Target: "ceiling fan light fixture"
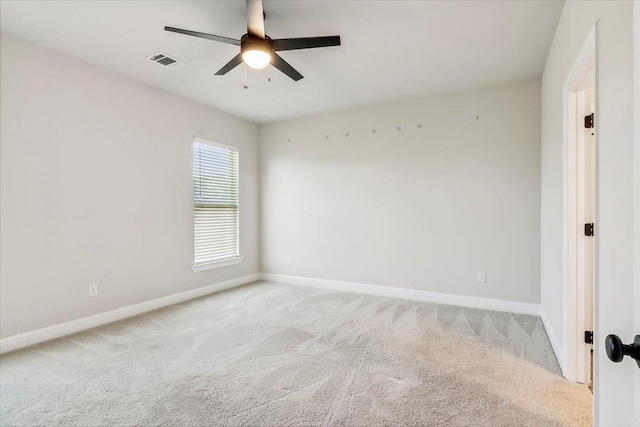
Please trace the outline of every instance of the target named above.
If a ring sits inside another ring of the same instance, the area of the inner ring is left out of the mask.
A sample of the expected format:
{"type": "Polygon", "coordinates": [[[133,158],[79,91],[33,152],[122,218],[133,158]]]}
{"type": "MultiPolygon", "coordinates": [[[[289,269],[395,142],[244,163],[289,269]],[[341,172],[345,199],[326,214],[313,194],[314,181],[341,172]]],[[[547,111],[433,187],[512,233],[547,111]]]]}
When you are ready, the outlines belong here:
{"type": "Polygon", "coordinates": [[[240,46],[240,52],[214,74],[218,76],[225,75],[243,62],[254,69],[263,69],[270,64],[296,82],[304,77],[280,56],[275,52],[291,50],[308,49],[335,46],[340,46],[340,36],[303,37],[280,39],[271,39],[264,31],[264,22],[265,16],[263,6],[263,0],[245,0],[248,13],[247,26],[247,33],[242,36],[240,40],[206,33],[165,26],[164,30],[190,36],[202,38],[236,46],[240,46]]]}
{"type": "Polygon", "coordinates": [[[250,67],[256,69],[262,69],[266,67],[270,63],[272,58],[270,53],[265,50],[259,49],[255,49],[247,50],[242,54],[243,61],[250,67]]]}

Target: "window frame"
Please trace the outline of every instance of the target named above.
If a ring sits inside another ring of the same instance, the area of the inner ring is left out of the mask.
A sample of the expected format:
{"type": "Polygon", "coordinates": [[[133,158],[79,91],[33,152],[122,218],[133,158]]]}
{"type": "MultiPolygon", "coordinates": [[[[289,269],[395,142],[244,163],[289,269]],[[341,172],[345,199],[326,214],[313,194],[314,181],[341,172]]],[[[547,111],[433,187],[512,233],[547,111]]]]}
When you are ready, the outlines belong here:
{"type": "Polygon", "coordinates": [[[192,202],[191,206],[192,214],[192,268],[193,272],[198,272],[238,264],[245,258],[241,255],[240,234],[240,212],[241,208],[240,197],[240,148],[233,146],[215,142],[194,136],[191,146],[191,192],[192,202]],[[196,144],[206,145],[225,150],[234,151],[238,153],[237,201],[237,223],[236,227],[237,243],[237,255],[224,258],[205,261],[197,263],[195,261],[195,213],[196,201],[194,195],[195,176],[194,175],[194,153],[196,144]]]}

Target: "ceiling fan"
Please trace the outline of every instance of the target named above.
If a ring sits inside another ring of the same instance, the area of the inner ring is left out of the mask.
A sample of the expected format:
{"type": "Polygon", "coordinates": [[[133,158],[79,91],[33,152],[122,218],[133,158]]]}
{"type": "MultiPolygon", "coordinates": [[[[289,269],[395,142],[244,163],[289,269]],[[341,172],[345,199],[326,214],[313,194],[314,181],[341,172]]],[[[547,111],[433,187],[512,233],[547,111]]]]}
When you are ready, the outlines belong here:
{"type": "Polygon", "coordinates": [[[281,51],[336,46],[340,46],[340,35],[330,36],[280,39],[272,39],[264,33],[264,15],[262,0],[246,0],[247,12],[247,34],[243,35],[240,40],[226,37],[165,26],[164,30],[225,43],[240,46],[240,53],[219,70],[215,75],[224,75],[233,69],[244,61],[249,66],[255,69],[261,69],[271,64],[296,82],[304,77],[281,57],[276,52],[281,51]]]}

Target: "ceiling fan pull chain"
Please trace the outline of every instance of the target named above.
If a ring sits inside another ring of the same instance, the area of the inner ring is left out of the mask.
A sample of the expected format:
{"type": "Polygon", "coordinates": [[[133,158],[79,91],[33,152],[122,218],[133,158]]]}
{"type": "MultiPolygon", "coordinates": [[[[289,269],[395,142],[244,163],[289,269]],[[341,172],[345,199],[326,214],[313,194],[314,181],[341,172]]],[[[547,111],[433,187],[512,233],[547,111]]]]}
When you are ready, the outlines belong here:
{"type": "Polygon", "coordinates": [[[267,72],[268,82],[272,81],[271,80],[270,73],[271,67],[269,63],[267,67],[267,72]]]}
{"type": "Polygon", "coordinates": [[[245,62],[244,67],[244,89],[248,89],[247,80],[247,66],[245,62]]]}

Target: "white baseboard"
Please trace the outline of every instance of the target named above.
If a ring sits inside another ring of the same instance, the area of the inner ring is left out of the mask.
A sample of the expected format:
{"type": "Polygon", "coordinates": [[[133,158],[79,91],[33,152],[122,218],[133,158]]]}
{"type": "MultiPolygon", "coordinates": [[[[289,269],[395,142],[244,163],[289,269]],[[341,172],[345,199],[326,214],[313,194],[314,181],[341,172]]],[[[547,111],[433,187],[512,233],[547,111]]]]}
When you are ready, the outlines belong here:
{"type": "Polygon", "coordinates": [[[538,304],[525,303],[494,299],[447,294],[409,289],[340,281],[274,274],[261,273],[262,280],[285,284],[354,293],[388,297],[427,302],[490,310],[539,316],[540,308],[538,304]]]}
{"type": "Polygon", "coordinates": [[[99,326],[209,294],[259,280],[264,280],[279,283],[345,292],[412,300],[497,311],[540,316],[542,320],[564,374],[565,365],[560,353],[556,337],[548,326],[542,309],[538,304],[534,304],[477,297],[473,297],[367,284],[265,273],[246,276],[148,301],[83,318],[0,339],[0,353],[4,353],[99,326]]]}
{"type": "Polygon", "coordinates": [[[95,315],[11,336],[0,340],[0,353],[7,352],[96,327],[171,305],[216,292],[235,287],[248,283],[260,280],[261,274],[253,274],[179,293],[136,304],[109,311],[95,315]]]}
{"type": "Polygon", "coordinates": [[[551,328],[544,309],[541,304],[539,314],[548,337],[561,369],[563,376],[567,379],[567,369],[566,360],[558,339],[553,329],[551,328]]]}

